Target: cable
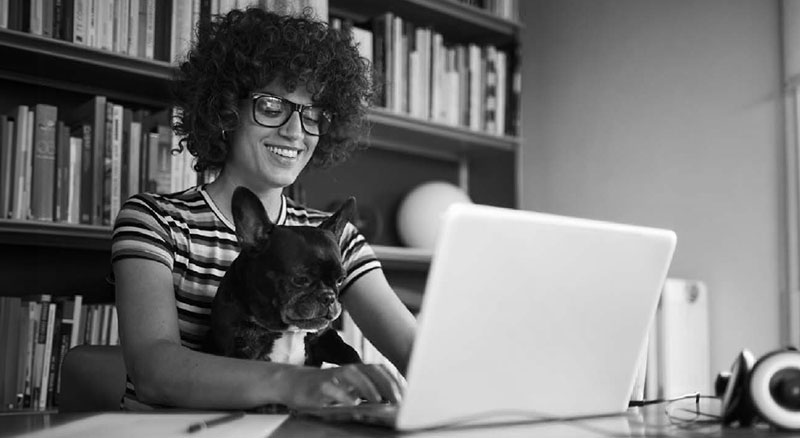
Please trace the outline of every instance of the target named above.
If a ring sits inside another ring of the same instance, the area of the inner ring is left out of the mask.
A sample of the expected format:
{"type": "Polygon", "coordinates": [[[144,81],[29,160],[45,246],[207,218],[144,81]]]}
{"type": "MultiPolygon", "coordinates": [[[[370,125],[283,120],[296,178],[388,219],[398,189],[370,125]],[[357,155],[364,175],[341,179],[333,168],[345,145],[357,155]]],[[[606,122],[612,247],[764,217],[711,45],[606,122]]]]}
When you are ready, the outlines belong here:
{"type": "Polygon", "coordinates": [[[662,403],[666,403],[692,398],[696,398],[696,403],[700,404],[699,403],[699,399],[702,397],[699,392],[695,393],[691,393],[676,397],[665,399],[637,400],[633,400],[629,402],[629,407],[640,407],[649,405],[662,403]]]}

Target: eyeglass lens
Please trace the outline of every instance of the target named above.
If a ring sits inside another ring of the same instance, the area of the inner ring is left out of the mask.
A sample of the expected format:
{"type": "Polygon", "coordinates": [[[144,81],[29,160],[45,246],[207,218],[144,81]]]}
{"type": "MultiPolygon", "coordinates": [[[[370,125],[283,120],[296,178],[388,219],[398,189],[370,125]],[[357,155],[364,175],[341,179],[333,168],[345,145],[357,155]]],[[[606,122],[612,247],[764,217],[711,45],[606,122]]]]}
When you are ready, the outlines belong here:
{"type": "Polygon", "coordinates": [[[267,127],[279,127],[283,125],[290,119],[292,114],[295,110],[299,110],[301,122],[304,131],[308,134],[317,136],[326,134],[330,126],[330,122],[329,115],[321,107],[299,105],[277,96],[265,95],[254,95],[253,108],[253,115],[256,122],[257,123],[267,127]]]}

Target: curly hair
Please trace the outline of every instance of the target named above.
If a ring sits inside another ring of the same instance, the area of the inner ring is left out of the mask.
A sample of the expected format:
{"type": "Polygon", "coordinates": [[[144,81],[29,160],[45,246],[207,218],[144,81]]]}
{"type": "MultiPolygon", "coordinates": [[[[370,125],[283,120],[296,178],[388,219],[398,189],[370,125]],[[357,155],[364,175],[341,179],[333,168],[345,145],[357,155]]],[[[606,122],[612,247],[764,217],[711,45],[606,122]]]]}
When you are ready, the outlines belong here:
{"type": "Polygon", "coordinates": [[[229,150],[225,132],[235,130],[240,124],[239,104],[242,99],[278,79],[291,92],[299,86],[307,87],[315,103],[326,107],[333,115],[330,132],[320,138],[309,165],[325,167],[342,162],[359,146],[359,137],[367,128],[365,117],[367,104],[374,92],[369,61],[360,56],[350,33],[329,28],[327,24],[311,19],[311,10],[307,9],[299,16],[278,15],[258,8],[233,10],[210,21],[200,23],[196,29],[197,41],[177,70],[173,91],[174,103],[180,110],[173,122],[175,133],[182,136],[181,147],[186,147],[196,158],[195,171],[219,170],[223,167],[229,150]]]}

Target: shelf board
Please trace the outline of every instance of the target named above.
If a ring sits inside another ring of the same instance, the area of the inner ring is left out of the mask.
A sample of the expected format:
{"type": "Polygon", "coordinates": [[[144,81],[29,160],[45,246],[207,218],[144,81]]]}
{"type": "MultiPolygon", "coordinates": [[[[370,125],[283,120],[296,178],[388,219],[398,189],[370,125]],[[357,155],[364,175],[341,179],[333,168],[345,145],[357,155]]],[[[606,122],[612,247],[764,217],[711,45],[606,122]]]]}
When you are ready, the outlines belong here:
{"type": "Polygon", "coordinates": [[[458,126],[448,125],[421,119],[398,113],[382,108],[371,108],[368,114],[368,119],[371,125],[369,137],[367,143],[380,148],[421,155],[446,158],[450,157],[454,158],[477,151],[498,151],[515,152],[519,147],[521,140],[515,137],[494,135],[458,126]]]}
{"type": "Polygon", "coordinates": [[[77,225],[42,221],[2,219],[0,223],[0,243],[27,246],[48,246],[77,249],[110,250],[110,243],[111,231],[109,227],[101,226],[77,225]]]}
{"type": "MultiPolygon", "coordinates": [[[[79,225],[40,221],[3,219],[0,222],[0,244],[55,247],[109,251],[111,242],[111,228],[106,226],[97,226],[79,225]]],[[[373,245],[374,250],[381,261],[387,268],[410,270],[426,270],[432,256],[429,251],[408,248],[378,245],[373,245]]]]}
{"type": "Polygon", "coordinates": [[[457,42],[471,42],[493,44],[500,46],[515,43],[522,27],[519,22],[503,18],[482,9],[451,0],[330,0],[329,10],[332,15],[338,15],[350,18],[359,23],[367,22],[372,18],[389,11],[417,25],[431,27],[443,34],[448,41],[457,42]]]}
{"type": "Polygon", "coordinates": [[[69,42],[22,32],[0,28],[0,58],[13,61],[4,64],[0,77],[38,85],[49,86],[90,94],[103,94],[109,97],[154,106],[163,106],[169,95],[169,84],[173,76],[174,66],[165,62],[135,57],[76,44],[69,42]]]}

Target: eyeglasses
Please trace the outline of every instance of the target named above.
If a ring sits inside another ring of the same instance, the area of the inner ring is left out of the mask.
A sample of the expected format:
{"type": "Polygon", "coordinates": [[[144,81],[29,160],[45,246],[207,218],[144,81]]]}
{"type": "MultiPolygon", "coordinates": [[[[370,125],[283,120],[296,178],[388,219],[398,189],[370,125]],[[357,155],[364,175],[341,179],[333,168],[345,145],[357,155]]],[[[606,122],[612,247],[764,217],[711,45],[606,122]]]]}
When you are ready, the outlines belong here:
{"type": "Polygon", "coordinates": [[[314,136],[327,135],[331,125],[332,113],[318,106],[297,104],[287,99],[274,95],[262,93],[252,93],[252,101],[253,121],[262,126],[276,128],[285,125],[291,117],[293,112],[297,111],[300,115],[301,125],[305,133],[314,136]]]}

